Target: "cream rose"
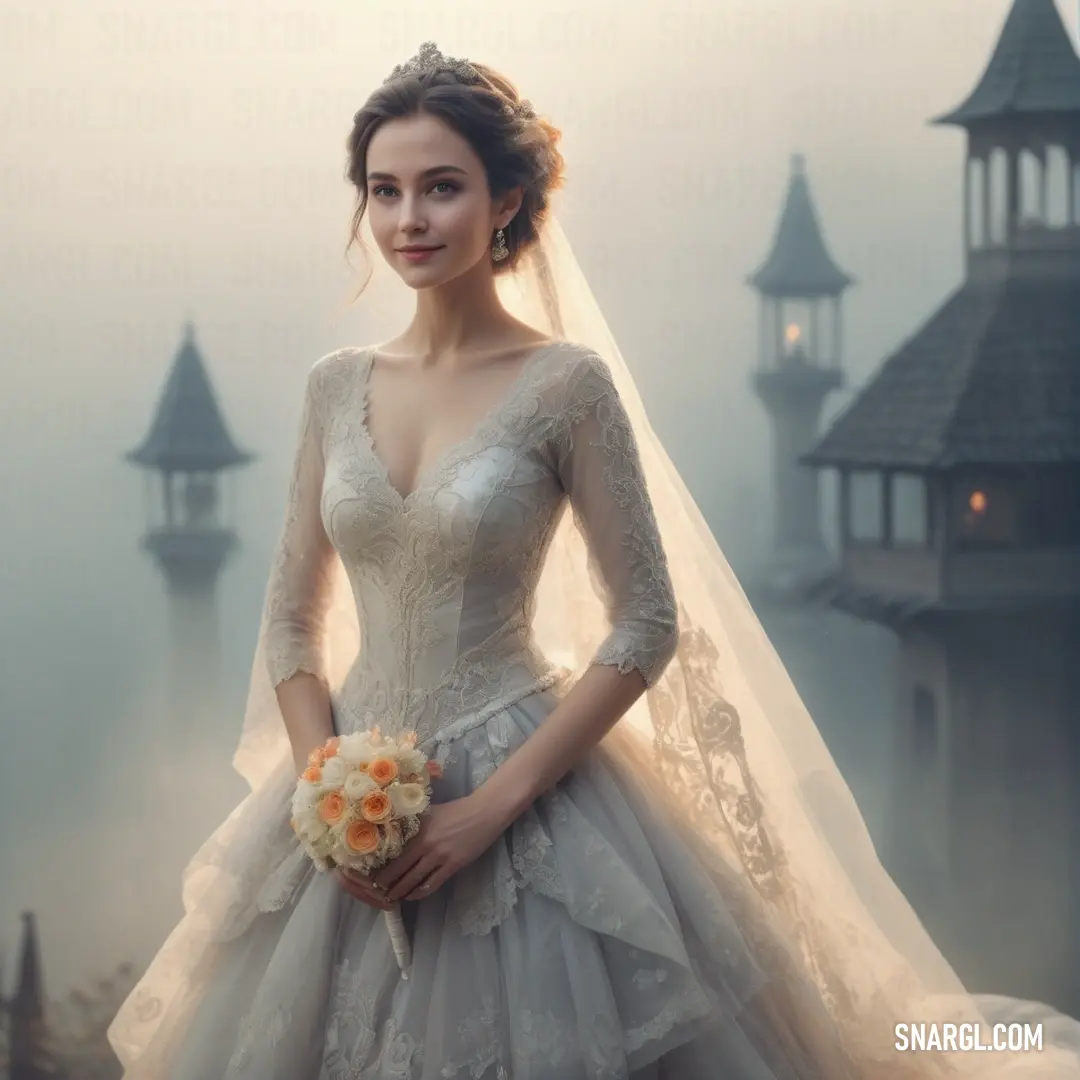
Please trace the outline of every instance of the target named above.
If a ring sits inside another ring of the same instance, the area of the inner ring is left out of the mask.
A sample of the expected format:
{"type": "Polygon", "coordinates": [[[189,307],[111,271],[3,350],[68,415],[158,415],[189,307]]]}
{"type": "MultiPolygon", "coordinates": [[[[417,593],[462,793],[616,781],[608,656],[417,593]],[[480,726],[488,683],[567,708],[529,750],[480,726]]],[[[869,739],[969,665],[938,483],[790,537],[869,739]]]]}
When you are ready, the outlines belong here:
{"type": "Polygon", "coordinates": [[[327,760],[322,767],[322,777],[321,781],[324,786],[332,788],[341,787],[350,771],[348,764],[337,755],[327,760]]]}
{"type": "Polygon", "coordinates": [[[342,736],[337,755],[349,765],[354,766],[367,761],[376,755],[376,751],[364,733],[356,732],[342,736]]]}
{"type": "Polygon", "coordinates": [[[343,787],[346,795],[351,799],[361,799],[364,795],[378,787],[374,780],[366,773],[354,770],[347,775],[343,787]]]}
{"type": "Polygon", "coordinates": [[[407,749],[400,754],[398,759],[401,774],[412,775],[422,774],[425,768],[426,758],[422,752],[414,749],[407,749]]]}
{"type": "Polygon", "coordinates": [[[416,783],[404,783],[392,786],[388,791],[391,797],[395,813],[399,815],[415,815],[424,811],[429,803],[429,796],[424,786],[416,783]]]}
{"type": "Polygon", "coordinates": [[[294,815],[297,835],[311,843],[315,842],[326,833],[326,826],[320,818],[317,808],[310,808],[301,811],[294,815]]]}
{"type": "Polygon", "coordinates": [[[317,805],[320,795],[319,788],[305,781],[301,781],[294,792],[292,800],[292,808],[294,813],[313,808],[317,805]]]}

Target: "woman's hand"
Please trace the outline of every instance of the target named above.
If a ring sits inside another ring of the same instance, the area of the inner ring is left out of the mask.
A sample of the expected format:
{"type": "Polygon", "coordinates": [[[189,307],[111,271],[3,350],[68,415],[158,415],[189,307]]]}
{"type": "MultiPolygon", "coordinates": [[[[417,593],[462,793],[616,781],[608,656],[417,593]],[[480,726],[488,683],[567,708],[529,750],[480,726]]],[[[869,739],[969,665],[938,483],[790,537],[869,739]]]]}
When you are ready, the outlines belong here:
{"type": "Polygon", "coordinates": [[[472,863],[491,846],[507,826],[506,822],[474,794],[446,803],[432,805],[420,820],[420,831],[405,847],[403,853],[374,874],[374,886],[384,888],[386,897],[391,903],[401,900],[418,900],[430,896],[455,874],[472,863]]]}
{"type": "Polygon", "coordinates": [[[337,866],[333,871],[338,877],[345,890],[356,899],[370,906],[387,912],[393,908],[393,904],[387,900],[385,893],[377,889],[371,879],[357,871],[337,866]]]}

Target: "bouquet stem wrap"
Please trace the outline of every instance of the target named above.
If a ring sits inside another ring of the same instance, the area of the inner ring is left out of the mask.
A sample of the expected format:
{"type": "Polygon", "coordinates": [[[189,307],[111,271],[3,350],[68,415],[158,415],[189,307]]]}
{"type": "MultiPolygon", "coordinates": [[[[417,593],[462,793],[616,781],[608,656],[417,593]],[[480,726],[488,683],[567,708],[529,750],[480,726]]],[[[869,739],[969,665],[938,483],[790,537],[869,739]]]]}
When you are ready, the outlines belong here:
{"type": "Polygon", "coordinates": [[[411,945],[406,929],[400,903],[397,903],[393,909],[384,913],[392,947],[404,980],[408,978],[411,965],[411,945]]]}

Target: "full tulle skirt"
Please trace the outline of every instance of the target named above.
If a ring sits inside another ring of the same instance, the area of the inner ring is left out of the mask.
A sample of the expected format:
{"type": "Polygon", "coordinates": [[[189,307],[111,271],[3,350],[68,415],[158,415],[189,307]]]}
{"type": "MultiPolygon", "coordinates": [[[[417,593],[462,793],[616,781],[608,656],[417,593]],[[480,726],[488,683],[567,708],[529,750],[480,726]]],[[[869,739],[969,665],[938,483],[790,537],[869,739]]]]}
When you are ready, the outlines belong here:
{"type": "MultiPolygon", "coordinates": [[[[602,746],[551,792],[536,802],[483,856],[428,899],[403,905],[414,949],[410,978],[401,979],[382,914],[348,895],[334,875],[316,872],[288,827],[292,769],[283,769],[225,825],[220,850],[240,888],[196,957],[188,954],[187,994],[171,1004],[172,1022],[163,1024],[157,1043],[125,1075],[173,1080],[685,1080],[813,1080],[820,1075],[786,1028],[767,975],[729,902],[736,884],[697,858],[685,835],[602,746]],[[259,830],[262,844],[244,843],[246,830],[259,830]]],[[[505,708],[442,749],[444,774],[435,784],[436,802],[458,798],[475,789],[550,714],[557,698],[538,691],[505,708]]],[[[814,1009],[814,989],[786,986],[784,1000],[801,995],[803,1009],[814,1009]]]]}

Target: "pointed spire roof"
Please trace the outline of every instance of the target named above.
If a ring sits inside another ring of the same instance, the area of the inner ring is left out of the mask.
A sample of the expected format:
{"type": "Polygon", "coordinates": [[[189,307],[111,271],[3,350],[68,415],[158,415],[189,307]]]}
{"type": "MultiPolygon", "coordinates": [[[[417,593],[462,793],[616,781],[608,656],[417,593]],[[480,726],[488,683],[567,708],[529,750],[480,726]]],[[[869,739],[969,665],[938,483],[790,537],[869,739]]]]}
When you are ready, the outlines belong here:
{"type": "Polygon", "coordinates": [[[18,984],[11,1002],[11,1013],[22,1020],[31,1019],[41,1019],[44,1015],[44,990],[35,917],[32,912],[24,912],[21,917],[23,924],[18,984]]]}
{"type": "Polygon", "coordinates": [[[855,281],[833,261],[826,246],[811,193],[803,154],[794,154],[791,160],[791,174],[785,204],[770,254],[763,265],[748,279],[749,283],[765,295],[776,297],[808,298],[838,295],[855,281]]]}
{"type": "Polygon", "coordinates": [[[237,448],[229,434],[204,362],[196,344],[194,326],[189,321],[185,328],[185,339],[175,358],[149,432],[140,446],[126,455],[128,460],[144,467],[164,471],[216,471],[250,462],[253,456],[237,448]]]}
{"type": "Polygon", "coordinates": [[[935,119],[934,123],[964,126],[988,120],[1037,114],[1080,114],[1080,61],[1054,0],[1014,0],[994,52],[980,81],[968,98],[954,110],[935,119]]]}

